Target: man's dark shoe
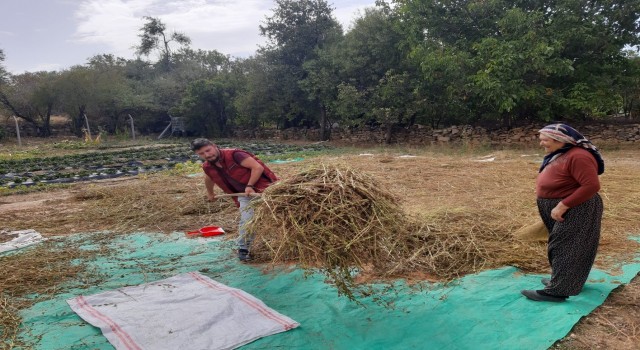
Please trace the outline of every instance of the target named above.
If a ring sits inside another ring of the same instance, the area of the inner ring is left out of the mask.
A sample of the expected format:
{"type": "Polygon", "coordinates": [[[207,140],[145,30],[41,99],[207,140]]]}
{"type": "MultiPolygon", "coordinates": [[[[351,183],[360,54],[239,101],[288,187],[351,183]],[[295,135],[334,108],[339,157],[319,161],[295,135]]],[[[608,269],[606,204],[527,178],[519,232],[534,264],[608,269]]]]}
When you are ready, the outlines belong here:
{"type": "Polygon", "coordinates": [[[556,296],[548,294],[541,290],[522,290],[521,293],[529,299],[536,301],[560,302],[564,302],[567,298],[566,296],[556,296]]]}
{"type": "Polygon", "coordinates": [[[551,280],[550,278],[543,278],[542,277],[541,282],[545,287],[549,285],[551,280]]]}
{"type": "Polygon", "coordinates": [[[238,252],[238,257],[241,262],[246,262],[251,260],[251,257],[248,250],[246,249],[239,249],[238,252]]]}

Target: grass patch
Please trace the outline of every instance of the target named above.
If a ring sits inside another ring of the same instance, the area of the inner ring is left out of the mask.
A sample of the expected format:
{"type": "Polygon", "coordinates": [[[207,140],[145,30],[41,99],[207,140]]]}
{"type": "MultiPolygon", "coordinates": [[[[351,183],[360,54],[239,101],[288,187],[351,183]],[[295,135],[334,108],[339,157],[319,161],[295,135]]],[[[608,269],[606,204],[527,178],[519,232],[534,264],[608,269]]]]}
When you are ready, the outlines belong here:
{"type": "Polygon", "coordinates": [[[44,184],[40,183],[33,185],[29,186],[21,185],[10,188],[4,187],[0,187],[0,196],[6,196],[20,194],[25,194],[39,192],[54,191],[62,189],[67,189],[73,186],[72,184],[44,184]]]}

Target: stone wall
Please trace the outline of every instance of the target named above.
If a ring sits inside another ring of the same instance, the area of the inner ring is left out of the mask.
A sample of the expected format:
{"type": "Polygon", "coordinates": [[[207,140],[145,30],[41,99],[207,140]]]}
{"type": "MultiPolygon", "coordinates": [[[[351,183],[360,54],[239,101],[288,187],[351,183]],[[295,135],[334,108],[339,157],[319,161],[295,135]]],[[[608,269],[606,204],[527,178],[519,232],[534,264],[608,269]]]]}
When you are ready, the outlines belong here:
{"type": "MultiPolygon", "coordinates": [[[[537,143],[537,131],[545,125],[541,124],[521,127],[496,129],[492,130],[481,127],[475,127],[467,125],[435,129],[417,124],[409,128],[399,128],[394,130],[391,144],[420,145],[457,144],[513,145],[537,143]]],[[[607,143],[620,144],[640,144],[640,124],[590,124],[575,127],[595,144],[607,143]]],[[[320,141],[320,129],[291,128],[284,130],[264,130],[251,132],[245,131],[236,133],[236,137],[252,139],[268,139],[282,141],[320,141]]],[[[385,130],[368,128],[350,129],[334,128],[331,132],[331,141],[346,144],[385,144],[385,130]]]]}

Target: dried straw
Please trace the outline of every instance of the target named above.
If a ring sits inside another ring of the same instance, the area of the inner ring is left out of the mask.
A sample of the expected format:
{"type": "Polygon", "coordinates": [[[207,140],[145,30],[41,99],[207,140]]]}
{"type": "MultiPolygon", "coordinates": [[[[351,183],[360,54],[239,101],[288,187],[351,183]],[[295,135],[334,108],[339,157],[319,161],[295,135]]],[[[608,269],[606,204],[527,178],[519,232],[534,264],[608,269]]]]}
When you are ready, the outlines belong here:
{"type": "Polygon", "coordinates": [[[640,342],[640,282],[640,277],[636,277],[635,280],[626,285],[621,286],[612,292],[605,303],[594,310],[594,312],[579,321],[577,325],[572,329],[571,335],[558,342],[554,348],[588,350],[596,348],[605,349],[637,349],[640,342]]]}
{"type": "Polygon", "coordinates": [[[202,178],[189,178],[181,176],[172,176],[165,174],[154,174],[142,178],[138,181],[118,186],[89,186],[75,194],[75,199],[79,201],[86,201],[88,205],[83,211],[81,220],[85,218],[91,221],[88,226],[98,225],[115,232],[126,233],[134,231],[158,231],[162,232],[187,231],[194,230],[206,225],[214,224],[224,227],[226,232],[235,232],[237,210],[230,199],[223,199],[213,202],[207,202],[202,178]]]}
{"type": "MultiPolygon", "coordinates": [[[[306,267],[322,267],[338,285],[352,286],[351,269],[369,264],[382,268],[398,258],[398,245],[404,243],[409,233],[409,226],[394,196],[377,185],[375,179],[351,169],[332,166],[321,166],[297,174],[270,187],[263,193],[262,200],[256,203],[254,219],[249,223],[249,229],[258,233],[252,250],[258,259],[271,261],[275,263],[295,261],[306,267]]],[[[347,289],[340,290],[349,294],[347,289]]]]}
{"type": "Polygon", "coordinates": [[[479,220],[474,214],[447,212],[419,220],[406,214],[399,205],[398,198],[384,189],[383,181],[344,165],[323,164],[281,181],[264,192],[261,200],[255,204],[255,215],[248,228],[258,235],[252,251],[258,260],[274,263],[296,262],[305,268],[319,268],[337,285],[339,292],[352,298],[355,287],[354,270],[366,271],[372,278],[407,276],[418,270],[445,280],[507,263],[529,269],[544,269],[544,264],[538,259],[542,245],[530,245],[516,241],[508,231],[500,232],[482,223],[491,221],[491,216],[479,220]]]}
{"type": "Polygon", "coordinates": [[[64,246],[60,246],[54,239],[32,248],[27,248],[18,254],[5,255],[0,257],[0,265],[4,271],[0,276],[0,343],[5,344],[10,348],[17,347],[26,348],[18,336],[22,320],[18,310],[27,308],[42,300],[48,299],[62,291],[66,282],[81,279],[87,282],[91,279],[84,263],[79,263],[100,254],[107,254],[107,249],[92,250],[80,249],[81,240],[71,246],[67,240],[64,246]]]}
{"type": "MultiPolygon", "coordinates": [[[[544,244],[520,242],[512,235],[519,227],[539,221],[533,190],[539,162],[514,152],[495,152],[496,162],[475,162],[465,155],[429,154],[423,151],[417,158],[403,159],[389,154],[366,157],[343,155],[339,165],[327,165],[300,172],[301,163],[280,165],[276,171],[284,180],[268,189],[257,206],[253,226],[258,235],[253,252],[261,261],[292,262],[308,268],[323,268],[344,293],[350,293],[355,285],[352,278],[356,269],[372,278],[417,276],[443,280],[489,268],[515,264],[527,271],[548,271],[544,244]]],[[[76,192],[74,201],[66,201],[62,198],[23,210],[0,212],[0,220],[16,229],[33,228],[45,234],[63,234],[72,230],[84,232],[107,230],[128,233],[136,230],[171,231],[189,230],[208,224],[222,225],[231,237],[235,232],[238,211],[228,199],[210,203],[206,201],[201,178],[156,174],[133,180],[86,186],[76,192]]],[[[46,243],[15,255],[0,257],[1,271],[16,271],[0,276],[0,343],[18,347],[16,339],[20,322],[18,310],[29,307],[35,301],[24,297],[32,293],[45,296],[56,292],[63,282],[86,275],[82,265],[72,265],[71,261],[83,254],[97,254],[68,247],[58,251],[46,243]]],[[[640,191],[638,151],[616,152],[605,154],[609,167],[601,179],[605,207],[601,245],[596,263],[599,267],[609,269],[637,253],[639,245],[626,238],[640,232],[640,191]]],[[[332,159],[321,159],[315,163],[336,163],[332,159]]],[[[637,331],[631,339],[637,343],[637,331]]]]}

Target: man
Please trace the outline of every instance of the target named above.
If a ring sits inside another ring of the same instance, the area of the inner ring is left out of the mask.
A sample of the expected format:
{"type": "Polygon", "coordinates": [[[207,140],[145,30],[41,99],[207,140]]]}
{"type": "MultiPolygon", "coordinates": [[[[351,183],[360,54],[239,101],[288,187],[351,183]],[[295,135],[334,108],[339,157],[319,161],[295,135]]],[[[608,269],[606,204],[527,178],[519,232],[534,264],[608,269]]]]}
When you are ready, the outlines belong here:
{"type": "Polygon", "coordinates": [[[252,154],[246,151],[238,149],[221,149],[207,139],[199,138],[191,141],[191,148],[204,162],[202,167],[205,173],[205,184],[209,201],[215,201],[214,185],[218,186],[226,193],[241,193],[245,195],[232,198],[240,210],[239,235],[237,240],[238,248],[238,257],[240,261],[245,262],[251,259],[249,249],[254,237],[253,233],[248,233],[245,228],[246,224],[253,216],[253,209],[248,206],[256,193],[260,193],[270,185],[278,180],[276,176],[265,164],[252,154]]]}

